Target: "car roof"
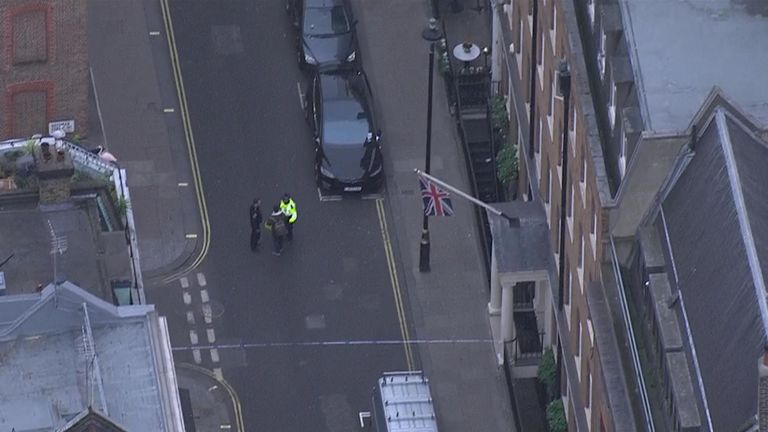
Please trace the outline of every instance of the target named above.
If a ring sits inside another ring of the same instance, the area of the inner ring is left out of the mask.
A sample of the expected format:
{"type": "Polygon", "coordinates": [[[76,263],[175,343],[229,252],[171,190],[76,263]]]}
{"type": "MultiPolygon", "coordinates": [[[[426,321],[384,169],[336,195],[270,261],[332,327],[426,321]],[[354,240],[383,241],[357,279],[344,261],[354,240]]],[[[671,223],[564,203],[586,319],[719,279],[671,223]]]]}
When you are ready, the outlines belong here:
{"type": "Polygon", "coordinates": [[[343,5],[344,1],[342,0],[305,0],[305,7],[327,7],[343,5]]]}

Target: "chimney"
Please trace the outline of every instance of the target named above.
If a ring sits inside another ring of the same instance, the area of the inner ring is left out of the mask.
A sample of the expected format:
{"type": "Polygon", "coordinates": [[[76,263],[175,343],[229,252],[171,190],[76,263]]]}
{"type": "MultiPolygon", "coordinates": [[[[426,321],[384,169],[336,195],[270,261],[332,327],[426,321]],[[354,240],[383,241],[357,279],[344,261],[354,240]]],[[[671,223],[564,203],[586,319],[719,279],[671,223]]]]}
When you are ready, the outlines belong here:
{"type": "Polygon", "coordinates": [[[763,355],[758,362],[758,377],[759,381],[758,386],[758,413],[759,431],[768,431],[768,347],[766,347],[763,355]]]}
{"type": "Polygon", "coordinates": [[[66,202],[70,199],[71,189],[71,181],[74,174],[74,165],[69,153],[62,143],[51,137],[45,137],[40,139],[40,144],[35,147],[34,155],[39,183],[39,204],[49,204],[66,202]]]}

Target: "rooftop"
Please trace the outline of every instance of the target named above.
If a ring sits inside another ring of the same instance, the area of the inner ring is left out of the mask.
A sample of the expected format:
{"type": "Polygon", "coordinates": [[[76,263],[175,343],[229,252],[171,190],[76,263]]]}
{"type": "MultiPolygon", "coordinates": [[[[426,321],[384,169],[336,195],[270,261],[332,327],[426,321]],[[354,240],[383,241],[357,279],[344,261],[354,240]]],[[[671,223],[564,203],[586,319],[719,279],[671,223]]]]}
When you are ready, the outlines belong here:
{"type": "Polygon", "coordinates": [[[692,118],[714,86],[718,86],[761,124],[768,124],[768,88],[764,76],[768,68],[768,50],[762,49],[761,41],[768,41],[768,11],[763,0],[712,0],[676,1],[621,0],[622,14],[640,98],[641,111],[647,129],[658,132],[678,132],[686,130],[692,118]]]}
{"type": "Polygon", "coordinates": [[[768,159],[768,144],[753,134],[724,108],[716,108],[692,155],[683,155],[679,161],[684,168],[677,178],[673,179],[655,222],[661,242],[670,260],[666,269],[675,292],[680,292],[679,303],[686,311],[679,319],[687,324],[681,330],[694,344],[697,360],[691,367],[700,377],[696,382],[696,393],[702,398],[703,415],[710,418],[714,430],[741,430],[754,419],[757,412],[758,359],[762,358],[768,337],[768,312],[765,280],[768,273],[768,208],[765,190],[768,179],[765,163],[768,159]]]}
{"type": "Polygon", "coordinates": [[[56,256],[59,281],[68,280],[89,290],[96,295],[111,301],[110,280],[131,280],[130,258],[123,231],[107,231],[103,230],[97,197],[74,198],[70,203],[39,206],[35,198],[24,201],[5,202],[0,196],[0,249],[0,259],[12,258],[2,267],[8,294],[31,293],[36,291],[39,285],[43,286],[53,281],[53,267],[51,227],[56,236],[66,240],[66,250],[56,256]]]}
{"type": "Polygon", "coordinates": [[[55,430],[72,421],[91,406],[119,425],[130,431],[169,431],[165,416],[166,407],[162,395],[164,385],[161,364],[161,354],[157,349],[164,337],[158,324],[158,318],[152,306],[112,306],[67,281],[56,287],[49,285],[41,293],[0,297],[0,354],[3,366],[0,370],[0,381],[4,384],[0,393],[0,430],[45,431],[55,430]]]}

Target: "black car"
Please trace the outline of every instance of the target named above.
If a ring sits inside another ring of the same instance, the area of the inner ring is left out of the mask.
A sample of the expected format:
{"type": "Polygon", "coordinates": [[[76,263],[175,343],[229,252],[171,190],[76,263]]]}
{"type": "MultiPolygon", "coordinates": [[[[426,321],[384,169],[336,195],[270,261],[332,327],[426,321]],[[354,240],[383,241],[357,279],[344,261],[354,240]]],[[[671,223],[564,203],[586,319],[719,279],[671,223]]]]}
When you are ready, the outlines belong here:
{"type": "Polygon", "coordinates": [[[356,22],[353,18],[349,0],[286,0],[286,8],[294,24],[298,29],[297,47],[299,66],[305,67],[335,69],[356,64],[358,53],[358,47],[355,26],[356,22]]]}
{"type": "Polygon", "coordinates": [[[381,134],[377,127],[372,105],[373,100],[367,79],[363,71],[337,71],[335,72],[317,72],[312,79],[308,90],[307,111],[308,118],[313,127],[316,156],[315,167],[318,186],[321,190],[336,192],[373,192],[381,187],[383,180],[383,164],[381,150],[381,134]]]}

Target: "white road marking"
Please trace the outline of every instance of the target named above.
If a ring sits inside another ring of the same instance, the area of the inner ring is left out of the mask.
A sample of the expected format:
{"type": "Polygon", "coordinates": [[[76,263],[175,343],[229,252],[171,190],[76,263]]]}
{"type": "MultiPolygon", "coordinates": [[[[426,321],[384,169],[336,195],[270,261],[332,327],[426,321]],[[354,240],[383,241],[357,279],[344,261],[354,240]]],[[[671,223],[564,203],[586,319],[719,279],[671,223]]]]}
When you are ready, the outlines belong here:
{"type": "Polygon", "coordinates": [[[211,386],[208,390],[210,392],[214,390],[218,389],[218,386],[216,385],[211,386]]]}
{"type": "Polygon", "coordinates": [[[185,238],[190,239],[195,239],[197,238],[197,234],[187,234],[186,233],[185,238]]]}
{"type": "Polygon", "coordinates": [[[205,323],[207,324],[211,324],[212,322],[212,310],[210,304],[206,303],[205,302],[202,306],[202,310],[204,318],[205,323]]]}
{"type": "Polygon", "coordinates": [[[189,281],[187,277],[181,277],[179,280],[181,284],[182,288],[187,289],[189,286],[189,281]]]}
{"type": "Polygon", "coordinates": [[[178,185],[180,187],[188,187],[189,185],[189,183],[187,182],[179,182],[178,185]]]}
{"type": "Polygon", "coordinates": [[[202,303],[208,303],[209,301],[209,297],[208,293],[206,289],[202,289],[200,292],[201,299],[202,303]]]}
{"type": "Polygon", "coordinates": [[[362,196],[361,194],[361,199],[368,200],[376,200],[381,199],[383,200],[384,198],[382,194],[363,194],[362,196]]]}
{"type": "Polygon", "coordinates": [[[318,197],[321,202],[336,201],[340,201],[344,198],[340,195],[323,195],[319,187],[318,189],[317,187],[318,197]]]}
{"type": "Polygon", "coordinates": [[[297,81],[297,90],[300,102],[300,106],[302,110],[306,109],[306,102],[304,98],[304,95],[301,88],[301,83],[297,81]]]}
{"type": "Polygon", "coordinates": [[[164,108],[163,111],[165,113],[174,113],[175,111],[175,109],[173,108],[164,108]]]}
{"type": "Polygon", "coordinates": [[[150,31],[149,34],[151,36],[159,36],[160,34],[160,32],[158,31],[150,31]]]}
{"type": "Polygon", "coordinates": [[[195,324],[195,320],[194,313],[191,311],[187,311],[186,313],[186,317],[188,324],[193,325],[195,324]]]}
{"type": "Polygon", "coordinates": [[[201,353],[199,349],[195,349],[192,351],[194,360],[196,364],[200,364],[202,362],[201,353]]]}
{"type": "Polygon", "coordinates": [[[219,352],[218,354],[218,349],[214,348],[210,350],[211,360],[214,363],[219,363],[220,361],[219,352]]]}
{"type": "Polygon", "coordinates": [[[192,300],[191,296],[187,291],[183,292],[183,298],[184,304],[189,305],[190,305],[192,300]]]}
{"type": "Polygon", "coordinates": [[[189,330],[190,341],[192,345],[197,345],[199,341],[198,338],[198,336],[196,330],[189,330]]]}
{"type": "Polygon", "coordinates": [[[198,272],[197,275],[197,280],[200,287],[205,287],[207,284],[206,279],[203,273],[202,272],[198,272]]]}
{"type": "Polygon", "coordinates": [[[222,368],[214,368],[213,371],[214,376],[218,379],[221,380],[223,380],[223,373],[221,369],[222,368]]]}
{"type": "Polygon", "coordinates": [[[221,424],[220,427],[221,430],[229,430],[231,429],[231,425],[227,424],[221,424]]]}
{"type": "Polygon", "coordinates": [[[209,328],[206,330],[208,342],[210,343],[214,343],[216,338],[215,337],[215,332],[213,328],[209,328]]]}

